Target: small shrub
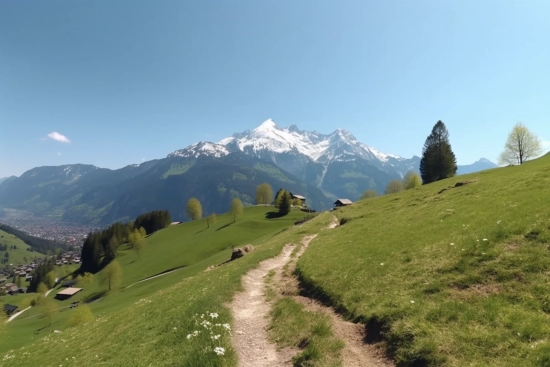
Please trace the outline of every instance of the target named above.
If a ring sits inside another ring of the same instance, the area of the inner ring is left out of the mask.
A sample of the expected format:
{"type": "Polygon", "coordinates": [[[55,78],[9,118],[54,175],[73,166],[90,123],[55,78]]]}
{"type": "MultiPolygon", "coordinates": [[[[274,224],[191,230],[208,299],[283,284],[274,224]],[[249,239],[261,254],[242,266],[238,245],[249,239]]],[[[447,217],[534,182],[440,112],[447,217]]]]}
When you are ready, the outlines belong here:
{"type": "Polygon", "coordinates": [[[94,321],[94,317],[93,314],[87,305],[81,305],[72,311],[72,315],[70,317],[68,321],[69,327],[74,327],[86,324],[94,321]]]}

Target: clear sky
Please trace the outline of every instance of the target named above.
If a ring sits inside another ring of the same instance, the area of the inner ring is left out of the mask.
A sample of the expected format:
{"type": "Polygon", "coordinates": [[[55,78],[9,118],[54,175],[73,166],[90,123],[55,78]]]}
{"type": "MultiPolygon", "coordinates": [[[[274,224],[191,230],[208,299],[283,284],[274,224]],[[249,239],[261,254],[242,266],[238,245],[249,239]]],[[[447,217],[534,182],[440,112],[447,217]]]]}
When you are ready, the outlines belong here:
{"type": "Polygon", "coordinates": [[[19,175],[35,166],[86,163],[110,169],[161,157],[200,140],[217,141],[231,134],[253,128],[270,117],[280,126],[298,125],[301,129],[329,133],[340,127],[352,132],[359,140],[382,151],[407,157],[421,154],[422,145],[434,124],[441,119],[449,130],[451,143],[459,164],[468,164],[482,157],[495,161],[514,123],[521,121],[550,146],[550,1],[464,0],[375,0],[339,1],[309,0],[173,0],[18,1],[0,0],[0,176],[19,175]]]}

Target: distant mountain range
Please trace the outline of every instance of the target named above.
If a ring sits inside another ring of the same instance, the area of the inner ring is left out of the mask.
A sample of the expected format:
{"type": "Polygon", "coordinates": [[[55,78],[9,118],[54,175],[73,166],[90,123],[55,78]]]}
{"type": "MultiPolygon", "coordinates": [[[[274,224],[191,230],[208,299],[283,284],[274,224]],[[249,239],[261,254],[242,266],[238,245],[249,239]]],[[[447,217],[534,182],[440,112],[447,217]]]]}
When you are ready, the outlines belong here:
{"type": "MultiPolygon", "coordinates": [[[[171,153],[165,158],[128,166],[115,171],[82,164],[34,168],[17,177],[0,180],[0,206],[28,210],[40,215],[49,215],[69,221],[103,225],[116,221],[134,219],[138,214],[157,209],[168,209],[175,220],[185,220],[185,204],[189,198],[196,197],[201,201],[204,214],[226,212],[233,197],[239,197],[245,204],[253,204],[256,186],[267,181],[275,191],[282,188],[305,196],[313,209],[328,209],[335,198],[357,199],[368,188],[382,193],[389,180],[402,178],[408,170],[418,171],[420,157],[405,158],[381,152],[360,142],[349,132],[339,129],[328,135],[300,130],[295,126],[280,129],[271,118],[251,131],[235,134],[216,143],[200,142],[171,153]]],[[[495,163],[482,159],[474,164],[459,167],[459,174],[496,167],[495,163]]]]}
{"type": "Polygon", "coordinates": [[[498,167],[498,165],[485,158],[481,158],[481,159],[469,165],[464,165],[460,166],[459,164],[457,171],[457,174],[463,174],[472,173],[480,171],[494,168],[498,167]]]}

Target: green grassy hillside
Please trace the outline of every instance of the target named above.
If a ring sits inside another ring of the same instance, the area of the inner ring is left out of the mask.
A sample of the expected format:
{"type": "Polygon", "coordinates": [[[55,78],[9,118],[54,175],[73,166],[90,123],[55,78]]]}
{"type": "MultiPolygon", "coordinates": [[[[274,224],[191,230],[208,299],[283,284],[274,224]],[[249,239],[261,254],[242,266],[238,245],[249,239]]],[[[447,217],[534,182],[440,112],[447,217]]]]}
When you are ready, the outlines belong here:
{"type": "MultiPolygon", "coordinates": [[[[233,291],[241,285],[233,277],[240,279],[240,273],[254,264],[255,256],[265,257],[276,253],[274,235],[293,225],[294,221],[303,218],[303,212],[293,211],[288,216],[271,218],[272,207],[252,207],[246,208],[236,222],[227,215],[219,215],[216,223],[207,228],[205,220],[201,220],[172,226],[147,237],[147,247],[139,257],[124,245],[120,248],[118,259],[122,267],[122,290],[117,293],[104,297],[106,286],[100,283],[101,273],[96,274],[93,283],[85,286],[84,290],[69,300],[55,302],[57,309],[50,328],[40,330],[49,324],[43,314],[43,306],[34,307],[19,318],[10,323],[0,345],[0,362],[3,355],[12,355],[8,351],[33,343],[47,334],[47,340],[40,341],[39,345],[47,345],[53,329],[68,331],[68,321],[74,310],[67,308],[72,301],[100,298],[88,305],[97,319],[96,324],[105,326],[107,335],[117,328],[125,334],[129,325],[138,328],[131,333],[140,338],[155,339],[166,332],[165,323],[185,323],[189,321],[185,313],[198,302],[205,308],[201,312],[218,310],[222,313],[223,307],[219,297],[229,300],[233,291]],[[207,267],[229,259],[233,246],[237,247],[251,243],[258,248],[250,260],[241,260],[204,273],[207,267]],[[178,267],[182,267],[172,273],[144,282],[134,283],[140,280],[178,267]],[[150,307],[148,303],[155,304],[155,317],[144,312],[141,306],[150,307]],[[143,334],[150,327],[152,323],[163,328],[143,334]],[[231,276],[220,273],[221,268],[233,269],[231,276]],[[179,315],[176,320],[172,319],[174,313],[179,315]],[[102,323],[106,319],[119,320],[102,323]],[[241,269],[238,264],[248,264],[241,269]],[[162,309],[165,314],[158,314],[162,309]],[[126,319],[130,314],[132,319],[126,319]]],[[[124,348],[139,348],[140,344],[126,345],[133,339],[129,335],[127,340],[119,340],[121,354],[108,357],[119,361],[113,365],[142,365],[134,362],[125,364],[124,348]]],[[[94,343],[102,343],[104,336],[96,335],[97,329],[93,328],[84,328],[77,332],[94,334],[94,343]]],[[[14,359],[9,361],[15,365],[32,365],[43,357],[35,355],[37,361],[14,359]]],[[[72,347],[82,357],[87,347],[77,339],[72,347]]],[[[59,355],[53,353],[44,365],[65,365],[65,361],[56,362],[59,355]]],[[[95,359],[90,357],[87,362],[79,360],[78,365],[95,365],[95,359]]],[[[134,356],[140,359],[148,348],[134,356]]],[[[50,294],[49,299],[54,297],[57,289],[50,294]]],[[[152,359],[158,352],[151,352],[152,359]]],[[[42,353],[50,353],[47,347],[42,353]]],[[[182,356],[178,356],[175,360],[181,360],[182,356]]]]}
{"type": "MultiPolygon", "coordinates": [[[[301,214],[294,213],[292,218],[265,219],[268,208],[251,208],[234,224],[222,216],[209,230],[203,220],[168,228],[149,237],[146,251],[139,258],[127,248],[120,251],[124,286],[167,269],[184,266],[181,270],[127,288],[89,304],[96,320],[86,325],[70,328],[67,321],[75,310],[63,309],[57,312],[50,329],[39,330],[48,324],[39,306],[24,317],[9,324],[7,334],[1,337],[0,355],[3,365],[87,366],[104,365],[129,366],[169,365],[186,366],[235,366],[237,362],[225,324],[231,324],[231,316],[226,306],[240,286],[240,277],[264,259],[278,254],[285,243],[297,243],[304,235],[319,233],[296,265],[300,278],[310,292],[352,319],[366,323],[368,342],[385,340],[397,366],[550,366],[550,209],[550,155],[517,167],[507,167],[449,179],[397,194],[365,200],[334,212],[343,225],[331,230],[322,230],[331,221],[332,213],[325,213],[299,227],[281,231],[301,214]],[[231,246],[251,243],[257,248],[251,255],[205,272],[205,268],[228,258],[231,246]],[[213,332],[222,336],[214,341],[207,328],[200,325],[201,315],[213,322],[213,332]],[[215,355],[214,347],[225,348],[224,355],[215,355]],[[51,329],[63,330],[60,334],[51,333],[51,329]]],[[[99,276],[77,298],[90,297],[106,288],[97,282],[99,276]]],[[[65,307],[70,301],[57,302],[65,307]]]]}
{"type": "Polygon", "coordinates": [[[361,201],[352,206],[335,212],[344,224],[332,231],[327,231],[318,236],[298,263],[299,275],[312,293],[333,305],[351,318],[362,321],[369,325],[369,340],[385,339],[388,343],[392,354],[400,366],[550,366],[550,157],[546,156],[518,167],[507,167],[448,179],[402,193],[361,201]]]}
{"type": "Polygon", "coordinates": [[[7,252],[9,255],[9,262],[6,264],[0,264],[0,268],[4,267],[9,264],[17,265],[24,264],[25,260],[29,262],[36,258],[41,258],[46,256],[40,253],[27,251],[30,247],[17,237],[1,230],[0,231],[0,245],[7,245],[8,249],[7,251],[0,251],[0,259],[5,259],[5,253],[7,252]],[[9,250],[9,248],[14,245],[18,248],[16,249],[9,250]]]}

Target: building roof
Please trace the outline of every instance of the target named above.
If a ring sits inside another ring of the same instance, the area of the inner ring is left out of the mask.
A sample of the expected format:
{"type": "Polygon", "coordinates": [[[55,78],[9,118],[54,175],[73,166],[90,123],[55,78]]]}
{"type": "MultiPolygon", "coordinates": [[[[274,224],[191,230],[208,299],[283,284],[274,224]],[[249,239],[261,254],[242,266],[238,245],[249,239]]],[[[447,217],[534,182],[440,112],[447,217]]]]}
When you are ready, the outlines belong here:
{"type": "Polygon", "coordinates": [[[350,205],[354,203],[348,199],[338,199],[335,203],[335,204],[339,202],[344,205],[350,205]]]}
{"type": "Polygon", "coordinates": [[[82,290],[82,288],[70,287],[65,289],[64,290],[57,293],[57,295],[60,295],[71,296],[77,293],[82,290]]]}
{"type": "Polygon", "coordinates": [[[4,310],[8,313],[12,313],[14,311],[19,307],[17,306],[12,305],[8,304],[5,304],[4,306],[4,310]]]}
{"type": "Polygon", "coordinates": [[[302,200],[306,200],[306,198],[304,196],[296,194],[292,194],[292,198],[294,198],[302,200]]]}

